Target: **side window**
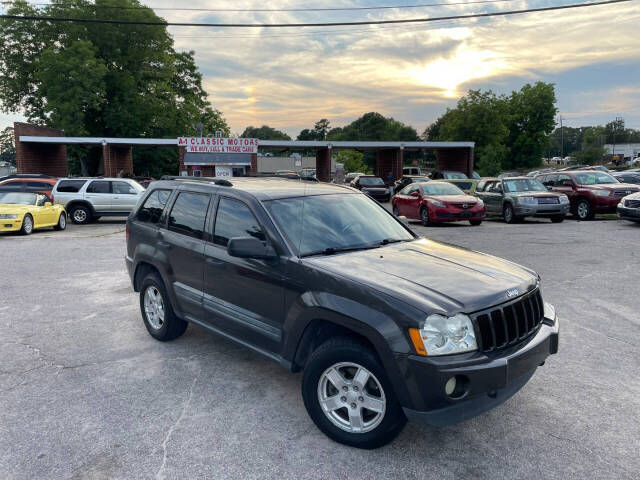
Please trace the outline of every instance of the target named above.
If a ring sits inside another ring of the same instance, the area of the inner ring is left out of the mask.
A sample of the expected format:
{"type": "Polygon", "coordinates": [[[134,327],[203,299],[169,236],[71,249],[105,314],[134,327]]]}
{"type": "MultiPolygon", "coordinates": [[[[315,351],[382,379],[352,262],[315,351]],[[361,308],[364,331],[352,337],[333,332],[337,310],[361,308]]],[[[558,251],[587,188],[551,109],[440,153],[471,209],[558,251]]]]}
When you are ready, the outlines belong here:
{"type": "Polygon", "coordinates": [[[570,176],[569,175],[565,175],[561,174],[557,176],[557,180],[555,182],[555,186],[563,186],[564,182],[567,181],[571,182],[573,185],[573,183],[570,176]]]}
{"type": "Polygon", "coordinates": [[[406,186],[399,192],[402,195],[409,195],[410,190],[412,186],[410,185],[406,186]]]}
{"type": "Polygon", "coordinates": [[[174,203],[169,218],[168,228],[170,230],[197,238],[202,238],[204,229],[206,216],[209,203],[210,196],[206,194],[202,194],[187,192],[181,192],[174,203]]]}
{"type": "Polygon", "coordinates": [[[137,214],[137,219],[142,222],[154,224],[158,223],[160,219],[171,193],[169,190],[154,190],[147,198],[137,214]]]}
{"type": "Polygon", "coordinates": [[[214,243],[226,247],[230,238],[252,236],[264,241],[265,236],[258,222],[252,213],[246,205],[238,201],[225,198],[221,198],[218,206],[214,231],[214,243]]]}
{"type": "Polygon", "coordinates": [[[114,194],[132,194],[134,195],[138,193],[135,188],[126,182],[116,181],[112,181],[112,190],[114,194]]]}
{"type": "Polygon", "coordinates": [[[17,181],[13,182],[8,182],[2,185],[0,185],[0,189],[9,190],[21,190],[26,186],[26,182],[22,182],[17,181]]]}
{"type": "Polygon", "coordinates": [[[409,195],[413,192],[418,191],[419,193],[420,188],[418,184],[411,184],[409,188],[409,195]]]}
{"type": "Polygon", "coordinates": [[[30,188],[44,189],[48,189],[47,190],[51,188],[51,185],[47,183],[41,182],[27,182],[27,186],[30,188]]]}
{"type": "Polygon", "coordinates": [[[551,186],[552,188],[555,184],[557,177],[557,175],[547,175],[542,183],[546,186],[551,186]]]}
{"type": "Polygon", "coordinates": [[[487,185],[487,181],[480,181],[477,183],[476,192],[481,192],[485,190],[485,186],[487,185]]]}
{"type": "Polygon", "coordinates": [[[93,181],[88,187],[86,191],[88,193],[102,193],[100,194],[110,193],[110,181],[93,181]]]}
{"type": "Polygon", "coordinates": [[[79,191],[86,182],[86,180],[63,180],[59,182],[59,183],[56,189],[58,192],[71,193],[75,193],[79,191]]]}

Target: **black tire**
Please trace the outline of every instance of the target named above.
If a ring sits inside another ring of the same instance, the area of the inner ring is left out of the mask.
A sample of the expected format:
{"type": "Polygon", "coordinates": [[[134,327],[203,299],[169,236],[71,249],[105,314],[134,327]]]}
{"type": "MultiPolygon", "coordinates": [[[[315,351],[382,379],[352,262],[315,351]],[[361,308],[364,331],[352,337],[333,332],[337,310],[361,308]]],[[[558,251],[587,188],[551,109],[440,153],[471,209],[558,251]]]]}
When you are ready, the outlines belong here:
{"type": "Polygon", "coordinates": [[[74,224],[82,225],[87,224],[91,222],[93,217],[90,208],[84,205],[76,205],[71,208],[70,213],[71,218],[74,224]]]}
{"type": "Polygon", "coordinates": [[[420,219],[424,227],[425,226],[432,226],[433,222],[430,220],[427,207],[422,207],[420,210],[420,219]]]}
{"type": "Polygon", "coordinates": [[[21,235],[29,235],[33,233],[34,227],[33,217],[29,214],[25,214],[20,231],[21,235]]]}
{"type": "Polygon", "coordinates": [[[469,220],[470,225],[474,226],[478,226],[482,224],[482,220],[469,220]]]}
{"type": "Polygon", "coordinates": [[[368,347],[356,339],[347,337],[334,337],[323,344],[312,353],[305,366],[302,381],[302,392],[304,403],[308,413],[318,428],[330,438],[337,442],[359,448],[368,449],[378,448],[390,442],[400,433],[407,421],[386,374],[375,353],[368,347]],[[335,425],[321,407],[319,397],[319,388],[324,372],[332,366],[342,362],[355,363],[372,373],[381,385],[386,403],[382,419],[371,431],[357,433],[347,431],[335,425]]]}
{"type": "Polygon", "coordinates": [[[585,199],[581,199],[576,205],[575,214],[579,220],[584,221],[590,220],[594,218],[593,210],[589,201],[585,199]]]}
{"type": "Polygon", "coordinates": [[[168,341],[173,340],[183,335],[188,326],[188,322],[181,319],[176,316],[163,282],[157,273],[153,272],[144,277],[140,290],[140,306],[141,312],[145,326],[151,336],[160,341],[168,341]],[[148,316],[145,310],[145,295],[148,289],[154,289],[161,297],[163,305],[164,316],[158,328],[154,327],[153,323],[148,316]]]}
{"type": "Polygon", "coordinates": [[[54,226],[55,231],[56,230],[61,231],[66,229],[66,213],[62,212],[59,217],[58,223],[54,226]]]}
{"type": "Polygon", "coordinates": [[[565,218],[564,215],[558,215],[551,217],[551,221],[554,223],[561,223],[563,222],[565,218]]]}
{"type": "Polygon", "coordinates": [[[516,216],[512,205],[508,203],[503,207],[503,218],[506,223],[511,224],[516,223],[521,220],[520,218],[516,216]]]}
{"type": "Polygon", "coordinates": [[[394,205],[392,211],[393,211],[393,215],[397,217],[399,216],[399,211],[397,205],[394,205]]]}

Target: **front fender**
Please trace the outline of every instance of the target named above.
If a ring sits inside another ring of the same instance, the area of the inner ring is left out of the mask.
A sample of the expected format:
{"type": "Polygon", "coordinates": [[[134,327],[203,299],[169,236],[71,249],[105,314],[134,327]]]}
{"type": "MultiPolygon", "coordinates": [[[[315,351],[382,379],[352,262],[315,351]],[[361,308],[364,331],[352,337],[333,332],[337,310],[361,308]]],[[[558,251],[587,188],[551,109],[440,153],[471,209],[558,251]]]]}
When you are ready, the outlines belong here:
{"type": "MultiPolygon", "coordinates": [[[[306,292],[297,298],[287,313],[284,326],[285,333],[282,357],[293,364],[301,341],[304,337],[306,329],[315,321],[320,320],[334,324],[352,331],[368,340],[373,346],[401,403],[410,397],[403,379],[403,375],[395,359],[397,354],[404,355],[412,353],[405,328],[401,326],[404,322],[378,310],[338,295],[324,292],[306,292]]],[[[414,310],[404,304],[404,309],[414,310]]],[[[384,299],[389,302],[396,299],[384,299]]]]}

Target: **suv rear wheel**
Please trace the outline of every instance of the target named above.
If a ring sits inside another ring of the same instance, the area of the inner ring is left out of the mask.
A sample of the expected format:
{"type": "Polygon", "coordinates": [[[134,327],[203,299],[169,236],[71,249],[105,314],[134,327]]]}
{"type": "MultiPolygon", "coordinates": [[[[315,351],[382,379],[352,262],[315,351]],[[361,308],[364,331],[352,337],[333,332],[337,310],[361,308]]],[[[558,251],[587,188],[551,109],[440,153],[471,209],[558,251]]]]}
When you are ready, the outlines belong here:
{"type": "Polygon", "coordinates": [[[76,205],[71,208],[70,215],[73,223],[78,224],[85,224],[89,223],[92,219],[92,215],[90,210],[87,206],[81,205],[76,205]]]}
{"type": "Polygon", "coordinates": [[[187,329],[188,323],[175,315],[164,285],[162,281],[156,273],[150,273],[143,281],[140,291],[140,307],[144,323],[151,336],[161,341],[169,341],[180,337],[187,329]]]}
{"type": "Polygon", "coordinates": [[[382,446],[390,442],[400,433],[406,422],[406,418],[396,398],[383,368],[372,350],[356,340],[346,337],[338,337],[329,340],[314,351],[305,366],[302,383],[302,392],[305,406],[310,416],[319,429],[329,437],[337,442],[360,448],[370,449],[382,446]]]}

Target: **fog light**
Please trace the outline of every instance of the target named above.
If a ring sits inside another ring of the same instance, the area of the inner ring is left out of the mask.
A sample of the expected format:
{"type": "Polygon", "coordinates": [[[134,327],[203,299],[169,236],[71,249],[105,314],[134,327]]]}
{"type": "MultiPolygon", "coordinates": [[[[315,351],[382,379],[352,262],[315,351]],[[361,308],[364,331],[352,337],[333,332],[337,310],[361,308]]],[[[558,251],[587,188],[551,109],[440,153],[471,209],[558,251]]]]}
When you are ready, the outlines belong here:
{"type": "Polygon", "coordinates": [[[457,381],[455,377],[452,377],[446,382],[445,387],[445,392],[447,396],[451,396],[455,390],[457,381]]]}

